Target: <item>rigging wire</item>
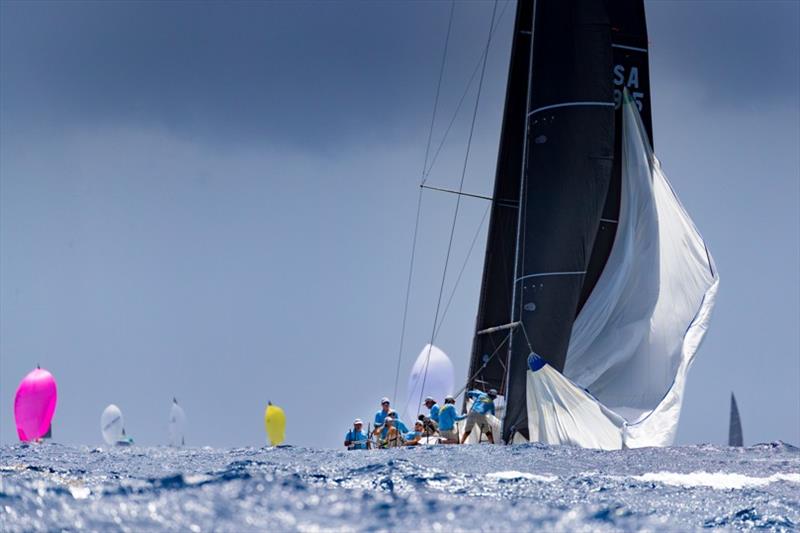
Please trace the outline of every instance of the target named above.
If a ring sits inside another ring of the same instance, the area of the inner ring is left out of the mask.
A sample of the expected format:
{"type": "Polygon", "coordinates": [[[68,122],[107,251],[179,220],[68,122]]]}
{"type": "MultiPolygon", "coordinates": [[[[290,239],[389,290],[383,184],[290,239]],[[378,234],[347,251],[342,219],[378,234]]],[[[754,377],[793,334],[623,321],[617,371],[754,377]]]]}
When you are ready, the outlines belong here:
{"type": "MultiPolygon", "coordinates": [[[[404,307],[399,348],[393,394],[392,398],[396,399],[402,354],[403,349],[411,285],[420,217],[422,202],[423,188],[420,186],[418,197],[416,218],[412,242],[412,248],[404,307]]],[[[442,57],[435,96],[424,161],[422,171],[422,183],[424,184],[426,178],[425,171],[428,165],[428,161],[439,100],[449,44],[456,1],[452,0],[449,16],[448,25],[442,57]]]]}
{"type": "MultiPolygon", "coordinates": [[[[435,335],[448,267],[461,200],[460,193],[457,197],[444,266],[431,335],[423,376],[417,411],[420,409],[430,360],[430,354],[435,335]]],[[[473,110],[470,128],[458,191],[462,192],[468,164],[471,146],[485,73],[488,56],[497,9],[498,0],[494,0],[493,9],[481,71],[475,103],[473,110]]]]}
{"type": "Polygon", "coordinates": [[[485,210],[480,223],[474,235],[468,251],[447,302],[438,325],[437,324],[434,340],[439,335],[441,328],[454,297],[472,253],[475,245],[483,227],[492,204],[488,204],[485,210]]]}
{"type": "MultiPolygon", "coordinates": [[[[478,72],[488,53],[488,48],[485,48],[478,60],[468,81],[443,136],[431,160],[431,164],[424,173],[424,178],[422,184],[426,182],[433,168],[444,145],[464,102],[467,95],[478,72]]],[[[511,1],[509,0],[505,4],[498,17],[496,22],[490,31],[490,37],[497,28],[502,20],[507,8],[511,1]]]]}

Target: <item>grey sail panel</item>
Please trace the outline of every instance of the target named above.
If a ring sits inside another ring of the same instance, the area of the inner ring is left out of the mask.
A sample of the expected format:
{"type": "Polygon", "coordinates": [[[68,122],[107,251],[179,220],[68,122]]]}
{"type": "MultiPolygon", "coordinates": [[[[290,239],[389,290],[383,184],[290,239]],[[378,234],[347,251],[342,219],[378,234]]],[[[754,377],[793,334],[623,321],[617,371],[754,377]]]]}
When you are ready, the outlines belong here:
{"type": "Polygon", "coordinates": [[[734,394],[731,393],[730,415],[729,430],[729,446],[734,446],[739,447],[743,446],[743,436],[741,422],[737,403],[734,394]]]}
{"type": "Polygon", "coordinates": [[[504,417],[503,438],[508,442],[516,431],[527,437],[526,377],[528,356],[534,351],[558,371],[563,370],[573,322],[578,310],[587,270],[612,175],[615,113],[613,100],[611,26],[605,3],[586,0],[563,2],[552,0],[535,2],[532,61],[527,143],[520,206],[515,288],[512,321],[521,321],[521,326],[514,329],[510,341],[506,412],[504,417]]]}
{"type": "Polygon", "coordinates": [[[616,236],[620,209],[621,185],[621,151],[622,139],[621,130],[622,96],[624,89],[628,89],[631,97],[636,104],[651,146],[653,141],[647,27],[643,0],[611,0],[607,2],[611,27],[612,51],[613,65],[610,72],[613,85],[613,93],[616,112],[614,158],[612,176],[594,243],[590,261],[584,281],[578,311],[582,308],[595,286],[605,266],[616,236]]]}
{"type": "MultiPolygon", "coordinates": [[[[479,307],[476,322],[476,332],[509,323],[512,301],[514,266],[518,214],[517,209],[521,177],[530,51],[532,2],[520,1],[517,6],[501,135],[485,257],[479,307]]],[[[473,344],[468,377],[472,378],[468,386],[473,387],[503,389],[507,353],[507,347],[503,342],[508,334],[507,329],[493,333],[475,336],[473,344]]]]}

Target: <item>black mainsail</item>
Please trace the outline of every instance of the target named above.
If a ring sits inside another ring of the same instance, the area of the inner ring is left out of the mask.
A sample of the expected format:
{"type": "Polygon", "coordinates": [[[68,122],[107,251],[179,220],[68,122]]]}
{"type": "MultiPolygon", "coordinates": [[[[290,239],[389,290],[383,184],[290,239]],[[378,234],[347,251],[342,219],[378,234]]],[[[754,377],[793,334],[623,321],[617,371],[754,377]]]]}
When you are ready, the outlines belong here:
{"type": "Polygon", "coordinates": [[[643,0],[520,0],[517,5],[504,113],[478,313],[467,386],[498,389],[506,401],[501,422],[504,442],[513,442],[515,436],[540,442],[608,449],[671,444],[675,436],[688,371],[709,324],[719,279],[706,245],[672,188],[653,152],[647,33],[643,0]]]}

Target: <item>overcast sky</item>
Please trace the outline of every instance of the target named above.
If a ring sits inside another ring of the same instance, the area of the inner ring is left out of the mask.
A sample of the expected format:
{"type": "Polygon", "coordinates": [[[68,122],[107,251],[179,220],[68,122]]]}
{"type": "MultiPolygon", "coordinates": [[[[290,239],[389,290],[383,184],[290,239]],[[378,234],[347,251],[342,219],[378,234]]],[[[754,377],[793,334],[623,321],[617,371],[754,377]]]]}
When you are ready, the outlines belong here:
{"type": "MultiPolygon", "coordinates": [[[[142,444],[164,444],[170,399],[176,395],[188,414],[188,444],[222,446],[263,444],[263,410],[269,399],[286,409],[290,444],[337,447],[354,416],[371,417],[381,396],[392,394],[417,192],[449,10],[445,2],[161,2],[14,2],[0,1],[0,442],[14,442],[13,395],[19,380],[38,363],[54,373],[60,390],[53,432],[60,443],[99,445],[99,415],[108,402],[121,406],[129,432],[142,444]]],[[[678,443],[726,442],[730,391],[736,391],[747,444],[780,439],[800,443],[800,2],[647,1],[656,153],[715,257],[722,281],[711,327],[689,377],[678,443]]],[[[404,383],[414,358],[429,338],[454,200],[451,196],[426,192],[401,378],[404,383]]],[[[465,187],[475,193],[491,193],[515,5],[500,1],[465,187]]],[[[457,4],[434,140],[438,144],[485,44],[493,3],[476,1],[457,4]]],[[[486,237],[480,235],[436,342],[454,359],[458,385],[465,381],[486,237]]],[[[474,84],[430,176],[432,185],[457,186],[474,95],[474,84]]],[[[486,208],[482,200],[463,201],[447,287],[448,295],[486,208]]]]}

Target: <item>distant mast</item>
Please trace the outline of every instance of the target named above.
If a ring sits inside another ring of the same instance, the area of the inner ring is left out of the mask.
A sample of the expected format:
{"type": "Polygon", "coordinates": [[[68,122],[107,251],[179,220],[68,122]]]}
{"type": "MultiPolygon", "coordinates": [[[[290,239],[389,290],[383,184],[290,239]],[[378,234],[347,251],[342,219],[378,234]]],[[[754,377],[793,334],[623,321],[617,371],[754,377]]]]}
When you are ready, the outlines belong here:
{"type": "Polygon", "coordinates": [[[743,435],[740,417],[735,395],[731,393],[730,413],[729,432],[729,436],[728,445],[734,447],[743,447],[743,435]]]}

